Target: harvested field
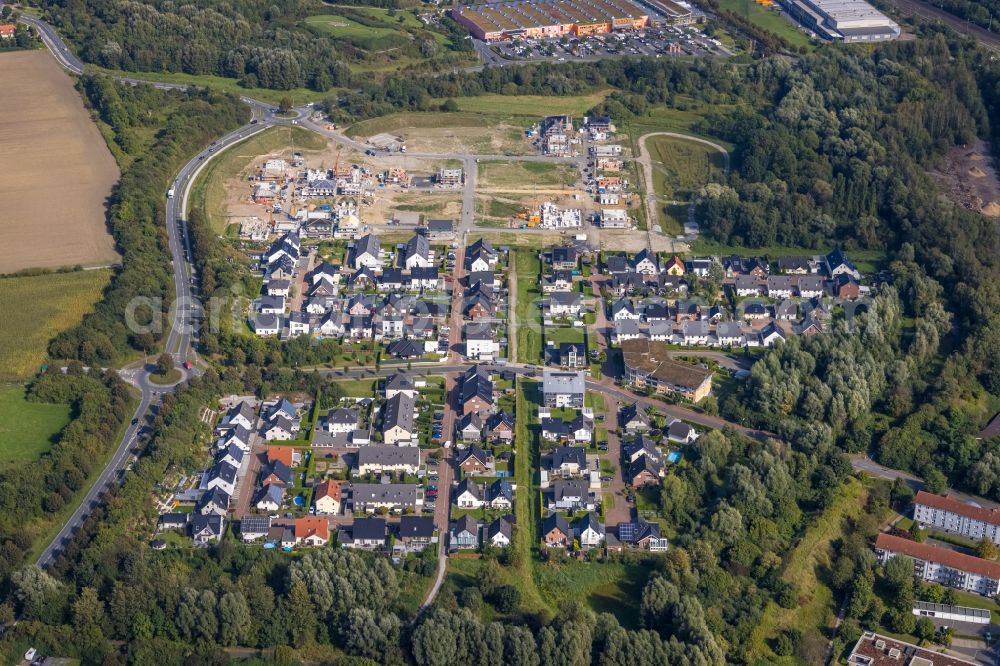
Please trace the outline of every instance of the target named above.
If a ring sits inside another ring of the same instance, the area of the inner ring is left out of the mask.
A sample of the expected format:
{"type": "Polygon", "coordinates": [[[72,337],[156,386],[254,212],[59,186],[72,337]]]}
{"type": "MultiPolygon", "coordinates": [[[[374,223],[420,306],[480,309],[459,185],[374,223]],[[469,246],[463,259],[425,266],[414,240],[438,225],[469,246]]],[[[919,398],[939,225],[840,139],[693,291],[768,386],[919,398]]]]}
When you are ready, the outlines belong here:
{"type": "Polygon", "coordinates": [[[6,313],[0,322],[0,380],[24,379],[32,376],[47,357],[47,349],[50,339],[60,332],[76,325],[100,298],[111,277],[111,270],[100,269],[78,272],[0,278],[0,307],[6,313]]]}
{"type": "Polygon", "coordinates": [[[9,273],[27,268],[109,264],[118,260],[113,240],[106,228],[105,201],[119,176],[119,170],[98,129],[91,119],[71,81],[46,51],[20,51],[0,54],[0,90],[4,91],[0,127],[0,199],[4,203],[4,214],[0,221],[0,273],[9,273]]]}
{"type": "Polygon", "coordinates": [[[530,118],[515,119],[510,117],[490,116],[460,112],[456,113],[399,113],[360,122],[348,128],[345,134],[362,140],[381,133],[389,133],[402,137],[405,141],[409,152],[470,154],[531,155],[537,152],[526,138],[524,130],[533,123],[530,118]]]}

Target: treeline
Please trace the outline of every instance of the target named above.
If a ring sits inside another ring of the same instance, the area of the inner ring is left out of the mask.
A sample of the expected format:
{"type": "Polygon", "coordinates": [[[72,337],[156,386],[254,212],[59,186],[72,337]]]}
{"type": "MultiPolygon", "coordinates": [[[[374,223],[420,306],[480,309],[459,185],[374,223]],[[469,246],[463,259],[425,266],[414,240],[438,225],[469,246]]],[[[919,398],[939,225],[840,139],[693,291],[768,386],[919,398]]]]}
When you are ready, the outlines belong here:
{"type": "Polygon", "coordinates": [[[122,268],[114,277],[104,297],[77,327],[61,333],[49,344],[49,355],[57,359],[78,359],[89,365],[110,365],[128,349],[153,351],[167,331],[165,316],[173,299],[171,260],[165,224],[165,194],[183,163],[201,147],[239,124],[246,111],[236,96],[205,91],[178,92],[160,90],[148,85],[132,86],[117,84],[105,77],[83,77],[78,85],[91,109],[112,129],[119,162],[127,165],[111,196],[108,223],[122,257],[122,268]],[[136,333],[130,330],[126,317],[128,311],[139,324],[155,323],[151,332],[136,333]],[[154,299],[154,306],[136,304],[141,298],[154,299]],[[151,127],[163,127],[152,133],[151,127]]]}
{"type": "Polygon", "coordinates": [[[4,5],[0,10],[0,21],[5,22],[9,22],[15,24],[15,34],[12,42],[4,40],[0,44],[0,51],[16,49],[34,49],[42,46],[41,40],[34,28],[24,23],[19,23],[19,12],[15,11],[10,5],[4,5]]]}
{"type": "MultiPolygon", "coordinates": [[[[325,11],[316,5],[292,0],[239,0],[235,2],[202,2],[195,5],[180,5],[149,0],[84,1],[48,0],[42,3],[55,27],[78,47],[81,59],[107,68],[139,72],[179,72],[195,75],[214,75],[238,79],[243,86],[287,90],[306,87],[319,92],[355,84],[348,63],[385,61],[408,58],[433,58],[439,54],[438,43],[432,30],[392,24],[402,32],[388,50],[376,40],[369,44],[366,40],[338,38],[323,30],[301,24],[310,15],[325,11]]],[[[445,48],[465,50],[464,40],[450,40],[445,48]]]]}
{"type": "Polygon", "coordinates": [[[1000,28],[996,20],[1000,11],[1000,3],[995,0],[927,0],[929,4],[993,32],[997,32],[1000,28]]]}
{"type": "Polygon", "coordinates": [[[791,46],[785,38],[752,22],[747,18],[735,12],[722,8],[716,0],[706,0],[706,3],[718,17],[737,29],[741,33],[754,41],[755,45],[754,54],[759,53],[765,56],[769,56],[777,53],[790,51],[791,46]]]}
{"type": "Polygon", "coordinates": [[[127,385],[115,374],[83,373],[78,365],[72,365],[68,375],[55,371],[39,376],[29,388],[28,399],[34,402],[72,405],[73,419],[63,430],[49,452],[31,463],[9,466],[0,472],[0,582],[6,582],[12,571],[22,564],[25,553],[31,551],[32,539],[38,538],[37,527],[31,523],[42,516],[60,511],[76,494],[85,490],[85,483],[91,473],[97,469],[111,447],[116,446],[118,430],[130,413],[131,401],[127,385]]]}

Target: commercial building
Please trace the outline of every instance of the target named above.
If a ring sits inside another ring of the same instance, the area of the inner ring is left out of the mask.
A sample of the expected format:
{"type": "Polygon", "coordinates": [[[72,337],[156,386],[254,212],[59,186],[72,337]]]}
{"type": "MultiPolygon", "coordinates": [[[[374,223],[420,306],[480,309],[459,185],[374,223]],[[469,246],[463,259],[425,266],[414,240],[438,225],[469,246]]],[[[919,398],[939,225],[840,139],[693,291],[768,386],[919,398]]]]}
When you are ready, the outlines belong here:
{"type": "Polygon", "coordinates": [[[647,387],[658,393],[679,395],[693,402],[697,402],[711,393],[712,371],[708,369],[670,359],[667,343],[640,338],[624,340],[621,344],[623,355],[626,382],[640,388],[647,387]]]}
{"type": "Polygon", "coordinates": [[[862,42],[886,41],[898,38],[901,31],[899,25],[869,4],[861,0],[790,0],[787,4],[790,12],[798,21],[824,39],[831,41],[862,42]]]}
{"type": "Polygon", "coordinates": [[[914,520],[924,526],[931,527],[977,540],[988,538],[996,543],[1000,543],[1000,510],[996,509],[992,510],[970,505],[950,497],[919,491],[914,499],[914,520]]]}
{"type": "Polygon", "coordinates": [[[875,550],[880,563],[884,563],[896,555],[906,555],[914,560],[914,575],[924,580],[989,597],[995,597],[1000,591],[1000,563],[990,561],[926,543],[920,543],[885,533],[881,533],[876,537],[875,550]]]}
{"type": "Polygon", "coordinates": [[[452,18],[469,29],[473,36],[484,41],[497,41],[518,38],[556,38],[566,35],[583,36],[646,28],[650,23],[648,12],[639,4],[630,0],[527,0],[518,2],[506,2],[466,6],[461,6],[450,11],[452,18]]]}

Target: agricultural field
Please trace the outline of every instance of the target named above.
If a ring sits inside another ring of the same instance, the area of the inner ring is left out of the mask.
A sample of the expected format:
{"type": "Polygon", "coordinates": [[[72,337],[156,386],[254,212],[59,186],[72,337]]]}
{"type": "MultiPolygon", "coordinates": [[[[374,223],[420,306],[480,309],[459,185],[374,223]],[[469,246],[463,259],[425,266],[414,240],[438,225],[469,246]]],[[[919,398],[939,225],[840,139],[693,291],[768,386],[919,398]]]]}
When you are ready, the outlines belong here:
{"type": "Polygon", "coordinates": [[[0,469],[21,463],[35,461],[49,450],[64,427],[70,422],[71,412],[71,405],[29,402],[25,399],[26,389],[21,384],[0,385],[0,469]]]}
{"type": "Polygon", "coordinates": [[[57,334],[78,324],[100,298],[110,281],[112,273],[106,269],[0,278],[0,306],[6,314],[0,321],[0,380],[20,380],[32,376],[46,359],[48,342],[57,334]]]}
{"type": "Polygon", "coordinates": [[[0,119],[0,197],[5,207],[0,224],[5,241],[0,248],[0,273],[10,273],[33,267],[51,268],[78,265],[102,265],[116,262],[118,258],[114,242],[106,227],[105,201],[119,177],[119,169],[98,128],[92,121],[70,78],[46,51],[19,51],[0,54],[0,88],[3,92],[4,112],[0,119]]]}
{"type": "Polygon", "coordinates": [[[644,142],[652,160],[654,184],[657,196],[664,200],[688,200],[704,185],[723,175],[725,165],[724,156],[708,145],[667,136],[651,136],[644,142]]]}
{"type": "Polygon", "coordinates": [[[192,188],[192,207],[200,207],[204,210],[213,229],[222,234],[233,217],[241,218],[251,214],[259,214],[260,207],[255,207],[247,211],[233,209],[233,204],[241,201],[248,202],[249,189],[245,182],[245,173],[250,164],[262,156],[274,157],[289,156],[296,151],[318,151],[327,147],[327,141],[317,134],[298,128],[283,126],[268,129],[232,147],[206,165],[192,188]]]}
{"type": "Polygon", "coordinates": [[[471,154],[532,155],[537,152],[525,136],[525,129],[534,123],[531,119],[497,115],[482,115],[474,113],[415,113],[398,113],[356,123],[345,130],[347,135],[361,140],[382,133],[390,133],[404,138],[409,152],[471,154]]]}

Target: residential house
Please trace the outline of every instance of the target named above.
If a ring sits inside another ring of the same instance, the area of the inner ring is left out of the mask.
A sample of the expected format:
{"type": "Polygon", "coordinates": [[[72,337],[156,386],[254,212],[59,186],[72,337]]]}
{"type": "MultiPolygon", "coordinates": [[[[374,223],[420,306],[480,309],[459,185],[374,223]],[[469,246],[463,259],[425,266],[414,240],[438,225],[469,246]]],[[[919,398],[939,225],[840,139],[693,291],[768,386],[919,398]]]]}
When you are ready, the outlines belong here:
{"type": "Polygon", "coordinates": [[[433,241],[450,241],[455,237],[454,220],[437,219],[427,221],[426,236],[433,241]]]}
{"type": "Polygon", "coordinates": [[[481,508],[487,503],[481,486],[470,478],[464,478],[458,485],[455,490],[455,504],[460,508],[481,508]]]}
{"type": "Polygon", "coordinates": [[[546,407],[555,408],[570,407],[583,409],[585,396],[585,375],[581,372],[546,371],[543,374],[543,403],[546,407]]]}
{"type": "Polygon", "coordinates": [[[467,475],[472,476],[482,476],[487,475],[490,471],[490,465],[493,461],[493,456],[478,446],[474,445],[465,449],[462,449],[457,452],[457,464],[459,469],[467,475]]]}
{"type": "Polygon", "coordinates": [[[649,458],[657,462],[662,462],[662,455],[656,445],[655,441],[648,437],[641,435],[631,441],[625,443],[622,450],[623,460],[629,465],[644,456],[649,458]]]}
{"type": "Polygon", "coordinates": [[[575,248],[571,246],[559,246],[552,249],[550,254],[552,267],[556,270],[577,270],[579,261],[579,254],[575,248]]]}
{"type": "Polygon", "coordinates": [[[626,471],[625,476],[628,481],[629,485],[637,488],[642,486],[651,485],[659,485],[660,481],[663,476],[663,465],[647,455],[642,454],[630,463],[626,471]]]}
{"type": "Polygon", "coordinates": [[[590,511],[595,510],[597,503],[593,493],[589,489],[588,481],[573,479],[557,479],[551,484],[546,505],[549,510],[565,510],[571,511],[582,509],[590,511]]]}
{"type": "Polygon", "coordinates": [[[800,275],[797,279],[797,291],[799,296],[803,298],[816,298],[821,297],[825,294],[824,281],[820,276],[812,275],[800,275]]]}
{"type": "Polygon", "coordinates": [[[367,512],[371,513],[380,508],[385,508],[394,512],[401,512],[406,509],[419,510],[423,503],[423,494],[415,484],[365,484],[352,485],[352,505],[355,513],[367,512]]]}
{"type": "Polygon", "coordinates": [[[733,287],[738,297],[750,297],[762,295],[765,286],[757,276],[753,275],[741,275],[736,276],[733,287]]]}
{"type": "Polygon", "coordinates": [[[606,531],[604,526],[596,514],[587,512],[575,525],[575,530],[582,548],[587,549],[601,546],[605,542],[606,531]]]}
{"type": "Polygon", "coordinates": [[[273,314],[259,314],[253,317],[251,324],[255,334],[260,337],[275,336],[280,332],[281,324],[281,318],[273,314]]]}
{"type": "Polygon", "coordinates": [[[441,287],[439,271],[436,266],[429,266],[425,267],[415,266],[409,270],[409,281],[407,286],[411,290],[437,290],[441,287]]]}
{"type": "Polygon", "coordinates": [[[722,346],[740,347],[745,346],[745,337],[742,330],[742,326],[737,322],[719,322],[716,328],[716,339],[718,344],[722,346]]]}
{"type": "Polygon", "coordinates": [[[681,342],[685,345],[708,345],[711,336],[708,322],[704,320],[692,321],[694,320],[686,320],[681,323],[681,342]]]}
{"type": "Polygon", "coordinates": [[[792,298],[796,290],[795,284],[792,277],[781,275],[771,275],[766,280],[766,293],[769,298],[780,299],[792,298]]]}
{"type": "Polygon", "coordinates": [[[324,517],[300,517],[294,519],[294,532],[296,543],[303,546],[312,546],[314,547],[326,545],[330,539],[329,526],[329,521],[324,517]]]}
{"type": "Polygon", "coordinates": [[[826,255],[825,260],[826,273],[831,278],[836,278],[840,275],[848,275],[856,281],[861,280],[861,275],[855,264],[849,260],[846,254],[841,249],[837,249],[826,255]]]}
{"type": "Polygon", "coordinates": [[[301,452],[296,448],[289,446],[284,446],[272,445],[267,447],[266,452],[266,457],[269,464],[279,460],[286,466],[290,468],[297,466],[301,464],[302,456],[301,452]]]}
{"type": "Polygon", "coordinates": [[[624,320],[631,320],[638,321],[642,318],[637,311],[631,299],[623,297],[614,302],[611,309],[611,319],[616,322],[624,320]]]}
{"type": "Polygon", "coordinates": [[[228,463],[220,462],[213,466],[208,475],[207,489],[219,488],[230,496],[234,495],[237,472],[237,468],[228,463]]]}
{"type": "Polygon", "coordinates": [[[351,259],[351,266],[355,269],[366,267],[372,270],[378,269],[382,267],[381,248],[378,238],[374,234],[369,234],[355,241],[351,259]]]}
{"type": "Polygon", "coordinates": [[[541,276],[540,281],[542,292],[547,294],[560,293],[567,293],[573,291],[574,286],[571,271],[557,270],[550,274],[541,276]]]}
{"type": "Polygon", "coordinates": [[[651,426],[650,418],[638,403],[633,403],[622,408],[621,417],[622,427],[629,433],[635,433],[649,430],[651,426]]]}
{"type": "Polygon", "coordinates": [[[421,452],[419,448],[408,446],[367,446],[359,449],[356,455],[356,473],[360,475],[388,473],[416,474],[420,467],[421,461],[421,452]]]}
{"type": "Polygon", "coordinates": [[[559,446],[550,452],[548,470],[550,475],[567,476],[576,476],[586,469],[586,454],[584,449],[580,447],[564,446],[559,446]]]}
{"type": "Polygon", "coordinates": [[[389,344],[386,351],[392,356],[396,358],[420,358],[425,352],[425,345],[421,342],[416,341],[412,339],[405,339],[401,340],[397,340],[389,344]]]}
{"type": "Polygon", "coordinates": [[[190,527],[192,539],[196,545],[207,545],[207,544],[220,541],[225,531],[224,517],[213,514],[206,515],[194,514],[190,521],[190,527]]]}
{"type": "Polygon", "coordinates": [[[359,415],[356,409],[342,408],[333,408],[328,411],[325,424],[327,432],[334,433],[347,433],[352,432],[358,428],[359,420],[359,415]]]}
{"type": "Polygon", "coordinates": [[[227,429],[241,427],[246,431],[251,430],[254,426],[256,418],[254,407],[248,401],[239,401],[231,406],[227,411],[220,424],[220,429],[227,429]]]}
{"type": "Polygon", "coordinates": [[[382,427],[383,441],[389,445],[417,445],[417,432],[415,422],[415,400],[409,394],[400,392],[386,402],[383,408],[383,423],[382,427]]]}
{"type": "Polygon", "coordinates": [[[407,269],[411,269],[415,267],[428,267],[433,264],[429,241],[427,237],[420,234],[415,234],[407,243],[404,250],[403,264],[407,269]]]}
{"type": "Polygon", "coordinates": [[[783,273],[791,275],[806,275],[815,272],[808,258],[801,256],[788,256],[777,258],[777,264],[778,270],[783,273]]]}
{"type": "Polygon", "coordinates": [[[383,389],[385,399],[391,399],[398,393],[404,393],[408,395],[412,398],[416,398],[418,392],[414,380],[406,373],[402,371],[396,371],[385,380],[383,389]]]}
{"type": "Polygon", "coordinates": [[[280,460],[275,460],[262,467],[260,474],[260,483],[262,486],[275,485],[287,487],[292,485],[294,475],[292,470],[280,460]]]}
{"type": "Polygon", "coordinates": [[[367,550],[375,550],[384,548],[386,544],[388,533],[386,521],[381,518],[356,518],[348,529],[343,529],[338,535],[338,541],[343,547],[367,550]]]}
{"type": "MultiPolygon", "coordinates": [[[[644,248],[634,257],[631,263],[631,267],[633,271],[642,275],[654,275],[660,272],[656,254],[644,248]]],[[[678,259],[675,255],[674,259],[678,259]]]]}
{"type": "Polygon", "coordinates": [[[284,503],[285,497],[285,492],[283,487],[277,484],[271,484],[261,488],[257,493],[254,504],[258,510],[268,512],[275,512],[280,510],[284,503]]]}
{"type": "Polygon", "coordinates": [[[661,536],[659,525],[655,523],[649,523],[639,519],[635,522],[618,524],[618,540],[622,543],[652,552],[664,552],[669,548],[668,540],[661,536]]]}
{"type": "Polygon", "coordinates": [[[499,345],[492,327],[486,323],[470,323],[463,327],[466,348],[465,357],[472,359],[491,360],[499,354],[499,345]]]}
{"type": "Polygon", "coordinates": [[[712,370],[694,365],[672,360],[666,345],[660,342],[637,339],[623,341],[622,347],[625,375],[625,381],[633,386],[648,387],[658,393],[679,395],[694,402],[699,401],[711,392],[712,370]]]}
{"type": "Polygon", "coordinates": [[[564,515],[557,513],[553,513],[542,520],[542,535],[545,545],[549,547],[556,547],[567,548],[572,544],[573,538],[573,533],[564,515]]]}
{"type": "Polygon", "coordinates": [[[486,541],[489,545],[500,548],[504,548],[510,545],[512,538],[512,524],[503,517],[499,517],[488,526],[486,532],[486,541]]]}
{"type": "Polygon", "coordinates": [[[513,441],[514,418],[505,412],[502,411],[497,413],[490,415],[487,421],[487,437],[491,443],[508,443],[513,441]]]}
{"type": "Polygon", "coordinates": [[[698,437],[697,431],[689,425],[676,418],[667,428],[667,437],[670,441],[682,444],[689,444],[694,442],[698,437]]]}
{"type": "Polygon", "coordinates": [[[245,543],[250,543],[258,541],[266,537],[271,527],[271,516],[244,516],[240,521],[240,526],[239,526],[241,538],[245,543]]]}
{"type": "Polygon", "coordinates": [[[549,313],[553,316],[560,316],[579,315],[583,306],[583,302],[582,295],[578,292],[559,292],[551,294],[549,298],[549,313]]]}
{"type": "Polygon", "coordinates": [[[293,439],[297,430],[293,421],[283,415],[278,415],[269,423],[265,427],[263,433],[266,441],[285,441],[293,439]]]}
{"type": "Polygon", "coordinates": [[[677,276],[679,277],[685,275],[686,271],[686,267],[683,261],[676,254],[669,259],[662,270],[668,275],[677,276]]]}
{"type": "MultiPolygon", "coordinates": [[[[623,319],[615,322],[612,334],[612,342],[616,344],[621,344],[625,341],[629,340],[645,338],[647,335],[640,326],[638,321],[631,319],[623,319]]],[[[660,326],[663,324],[656,324],[653,326],[660,326]]]]}
{"type": "Polygon", "coordinates": [[[313,503],[316,515],[336,515],[340,513],[343,495],[343,489],[340,481],[328,479],[321,482],[314,487],[313,494],[313,503]]]}
{"type": "Polygon", "coordinates": [[[481,416],[491,413],[495,407],[494,386],[489,372],[486,367],[477,365],[469,368],[461,378],[460,399],[463,414],[477,413],[481,416]]]}
{"type": "Polygon", "coordinates": [[[588,417],[578,412],[572,421],[566,422],[559,418],[545,417],[541,419],[542,438],[552,441],[566,441],[581,444],[589,444],[593,434],[593,421],[588,417]]]}
{"type": "Polygon", "coordinates": [[[465,261],[467,271],[472,272],[492,270],[496,266],[498,259],[498,254],[490,242],[482,238],[480,238],[466,248],[465,261]]]}
{"type": "Polygon", "coordinates": [[[587,357],[585,347],[582,343],[562,342],[557,347],[553,346],[550,350],[549,359],[551,363],[569,369],[585,368],[587,365],[587,357]]]}
{"type": "Polygon", "coordinates": [[[186,530],[188,525],[189,520],[192,514],[186,513],[167,513],[158,517],[157,530],[161,532],[175,530],[186,530]]]}
{"type": "Polygon", "coordinates": [[[839,298],[852,300],[858,298],[861,293],[861,288],[856,278],[845,272],[836,275],[833,280],[833,292],[839,298]]]}
{"type": "Polygon", "coordinates": [[[203,493],[196,504],[195,513],[206,515],[212,514],[224,516],[228,514],[230,506],[231,495],[227,493],[220,487],[216,487],[203,493]]]}
{"type": "Polygon", "coordinates": [[[514,494],[514,486],[506,479],[498,479],[487,487],[486,498],[486,506],[492,509],[498,509],[509,510],[513,508],[514,494]]]}
{"type": "Polygon", "coordinates": [[[399,540],[408,552],[421,552],[429,545],[434,542],[434,518],[430,516],[402,516],[399,525],[399,540]]]}
{"type": "Polygon", "coordinates": [[[238,446],[237,444],[233,443],[220,453],[220,457],[218,458],[218,462],[224,462],[238,469],[241,465],[245,456],[243,449],[238,446]]]}
{"type": "Polygon", "coordinates": [[[478,548],[480,544],[479,539],[480,525],[472,516],[467,514],[461,517],[452,524],[451,532],[449,536],[449,547],[453,550],[459,550],[474,549],[478,548]]]}

